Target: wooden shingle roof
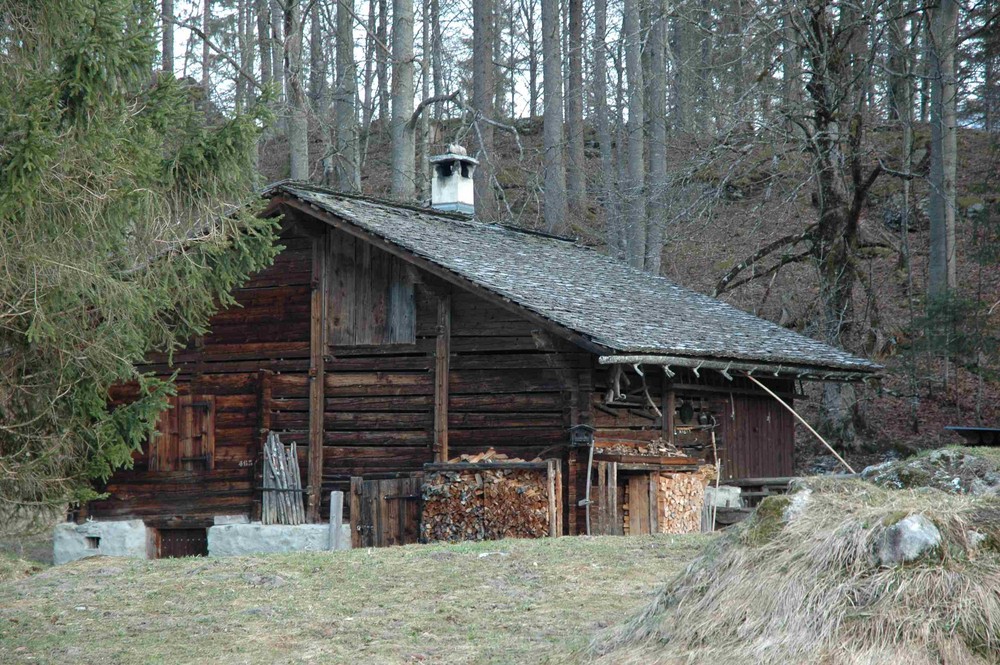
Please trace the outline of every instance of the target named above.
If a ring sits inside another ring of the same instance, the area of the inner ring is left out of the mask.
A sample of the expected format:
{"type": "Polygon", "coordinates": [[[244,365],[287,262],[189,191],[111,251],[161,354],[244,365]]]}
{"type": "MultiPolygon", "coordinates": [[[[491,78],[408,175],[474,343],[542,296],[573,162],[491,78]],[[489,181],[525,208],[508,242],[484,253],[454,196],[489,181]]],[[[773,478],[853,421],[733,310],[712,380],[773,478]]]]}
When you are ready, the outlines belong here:
{"type": "Polygon", "coordinates": [[[771,366],[874,374],[881,366],[755,316],[719,300],[675,284],[665,278],[645,273],[574,241],[476,221],[452,214],[340,194],[300,182],[272,184],[264,196],[288,196],[306,206],[321,210],[365,232],[475,284],[594,343],[612,355],[665,355],[717,361],[753,362],[771,366]]]}

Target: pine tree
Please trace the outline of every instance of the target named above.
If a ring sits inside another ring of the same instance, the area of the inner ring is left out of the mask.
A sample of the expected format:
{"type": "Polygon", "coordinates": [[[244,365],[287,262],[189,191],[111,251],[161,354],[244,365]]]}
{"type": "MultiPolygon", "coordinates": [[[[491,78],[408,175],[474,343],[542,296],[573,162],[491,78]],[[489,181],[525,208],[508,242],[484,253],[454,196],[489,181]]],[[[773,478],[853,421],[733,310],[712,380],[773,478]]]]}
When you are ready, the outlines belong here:
{"type": "Polygon", "coordinates": [[[52,0],[30,3],[0,0],[0,271],[0,479],[0,523],[16,506],[49,505],[92,496],[90,481],[131,463],[131,455],[147,438],[172,389],[171,383],[138,373],[134,366],[152,351],[170,352],[204,330],[209,317],[219,306],[232,303],[230,290],[273,259],[274,222],[256,218],[254,206],[233,206],[253,199],[253,154],[263,118],[261,113],[224,118],[213,109],[210,127],[201,86],[178,83],[169,72],[156,72],[158,6],[154,0],[52,0]],[[138,383],[139,399],[117,408],[109,407],[109,387],[128,382],[138,383]]]}

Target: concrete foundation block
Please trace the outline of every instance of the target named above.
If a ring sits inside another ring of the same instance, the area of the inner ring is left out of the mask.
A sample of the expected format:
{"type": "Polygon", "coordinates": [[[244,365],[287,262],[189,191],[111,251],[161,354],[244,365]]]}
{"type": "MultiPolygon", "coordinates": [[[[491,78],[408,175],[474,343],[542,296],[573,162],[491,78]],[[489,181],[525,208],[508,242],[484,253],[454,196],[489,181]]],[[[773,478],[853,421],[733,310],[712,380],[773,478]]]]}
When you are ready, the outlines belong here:
{"type": "MultiPolygon", "coordinates": [[[[330,530],[328,524],[284,525],[266,525],[256,522],[247,524],[229,524],[213,526],[208,529],[208,550],[210,556],[229,556],[306,551],[326,551],[330,549],[330,530]]],[[[351,535],[349,523],[341,526],[340,549],[350,549],[351,535]]]]}
{"type": "Polygon", "coordinates": [[[61,523],[54,528],[53,549],[53,560],[55,564],[62,564],[79,559],[98,555],[119,557],[148,558],[148,549],[149,537],[147,528],[142,520],[128,520],[124,521],[89,521],[82,524],[70,523],[61,523]]]}
{"type": "Polygon", "coordinates": [[[722,508],[737,508],[742,507],[741,488],[737,487],[723,485],[717,488],[713,485],[709,485],[705,491],[705,502],[710,506],[714,506],[722,508]]]}

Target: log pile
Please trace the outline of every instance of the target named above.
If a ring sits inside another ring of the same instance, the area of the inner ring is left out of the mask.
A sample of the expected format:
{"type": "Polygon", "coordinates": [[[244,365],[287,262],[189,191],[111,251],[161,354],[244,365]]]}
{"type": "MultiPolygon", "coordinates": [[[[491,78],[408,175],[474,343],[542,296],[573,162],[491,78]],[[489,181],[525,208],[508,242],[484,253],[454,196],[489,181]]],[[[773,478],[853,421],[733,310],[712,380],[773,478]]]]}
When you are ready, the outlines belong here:
{"type": "Polygon", "coordinates": [[[686,457],[685,453],[663,438],[659,438],[648,442],[598,442],[599,453],[658,457],[686,457]]]}
{"type": "Polygon", "coordinates": [[[263,524],[279,524],[296,525],[305,523],[301,477],[295,441],[286,450],[276,433],[270,431],[265,442],[263,455],[264,461],[262,479],[263,483],[261,519],[263,524]]]}
{"type": "Polygon", "coordinates": [[[703,465],[694,473],[660,473],[657,501],[659,532],[672,534],[697,533],[701,531],[702,517],[705,495],[705,488],[715,477],[715,467],[711,465],[703,465]]]}
{"type": "Polygon", "coordinates": [[[492,450],[476,455],[463,455],[448,462],[476,466],[449,470],[434,470],[426,473],[423,488],[422,540],[426,542],[440,541],[485,540],[508,538],[536,538],[550,535],[549,496],[547,470],[540,464],[533,468],[518,467],[526,460],[507,457],[492,450]]]}

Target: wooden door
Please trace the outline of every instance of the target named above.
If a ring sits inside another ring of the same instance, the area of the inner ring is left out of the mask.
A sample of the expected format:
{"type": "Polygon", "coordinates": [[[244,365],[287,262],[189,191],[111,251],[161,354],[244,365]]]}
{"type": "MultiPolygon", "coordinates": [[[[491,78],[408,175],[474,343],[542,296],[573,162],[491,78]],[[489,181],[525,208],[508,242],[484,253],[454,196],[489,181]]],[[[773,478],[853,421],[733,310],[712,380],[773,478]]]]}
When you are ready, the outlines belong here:
{"type": "Polygon", "coordinates": [[[353,547],[384,547],[418,542],[422,502],[422,474],[409,477],[384,479],[366,479],[359,477],[352,478],[350,515],[353,547]]]}
{"type": "Polygon", "coordinates": [[[207,530],[203,528],[162,528],[157,530],[155,537],[156,558],[170,558],[194,556],[207,556],[208,552],[207,539],[207,530]]]}
{"type": "Polygon", "coordinates": [[[627,510],[627,535],[644,535],[658,532],[657,515],[657,494],[654,479],[658,479],[658,473],[638,473],[627,476],[626,502],[627,510]]]}
{"type": "Polygon", "coordinates": [[[595,462],[592,474],[591,501],[591,534],[596,535],[624,535],[624,527],[622,509],[624,501],[625,489],[621,478],[619,478],[617,462],[595,462]]]}

